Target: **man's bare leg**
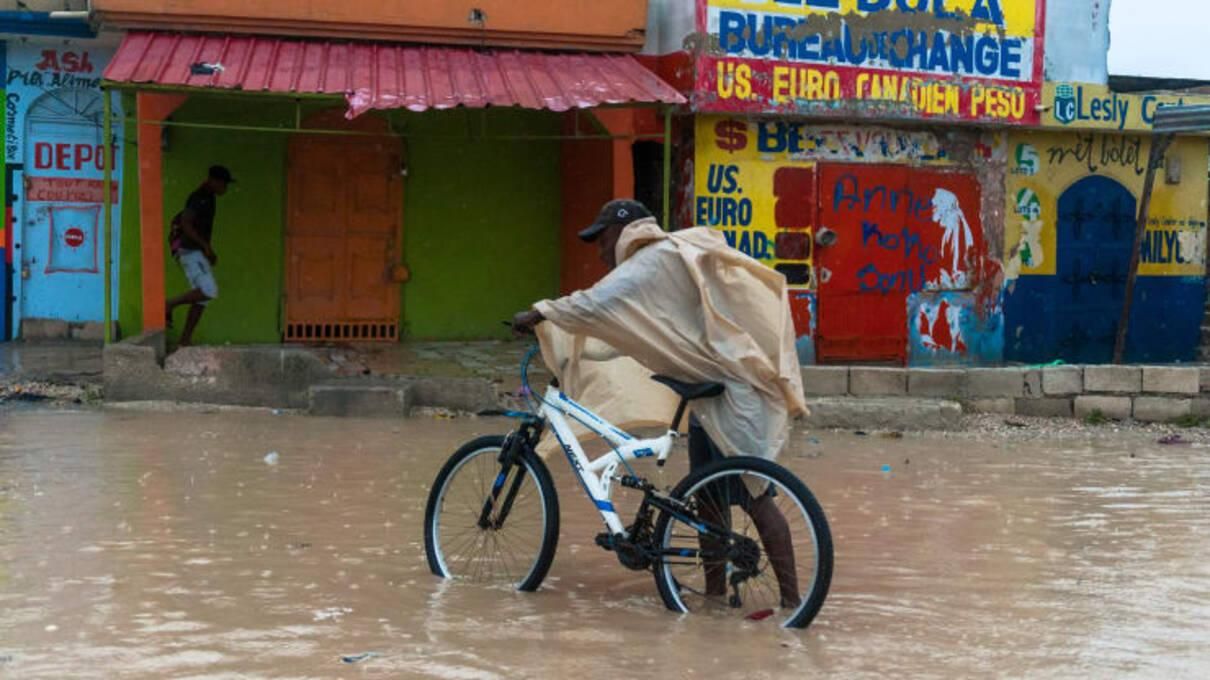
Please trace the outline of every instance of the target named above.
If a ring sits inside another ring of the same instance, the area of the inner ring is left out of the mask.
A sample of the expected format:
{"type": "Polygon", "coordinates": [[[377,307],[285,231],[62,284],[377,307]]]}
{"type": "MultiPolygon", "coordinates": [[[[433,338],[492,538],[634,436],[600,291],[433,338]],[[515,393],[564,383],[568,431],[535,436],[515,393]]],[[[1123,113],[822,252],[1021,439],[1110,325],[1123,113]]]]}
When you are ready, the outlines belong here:
{"type": "Polygon", "coordinates": [[[785,517],[774,501],[774,497],[767,493],[752,500],[748,509],[778,581],[782,607],[789,608],[797,607],[800,602],[792,537],[785,517]]]}
{"type": "Polygon", "coordinates": [[[184,347],[191,345],[193,332],[198,324],[205,308],[202,304],[192,304],[189,309],[186,323],[179,340],[179,346],[184,347]]]}
{"type": "Polygon", "coordinates": [[[167,327],[172,327],[172,314],[176,307],[183,305],[197,305],[210,299],[199,289],[193,289],[177,297],[171,299],[166,302],[165,309],[165,315],[167,327]]]}
{"type": "MultiPolygon", "coordinates": [[[[713,561],[707,562],[703,559],[706,593],[709,597],[724,597],[727,591],[726,576],[726,559],[720,556],[726,546],[723,541],[710,537],[703,533],[699,533],[699,548],[703,553],[716,555],[713,561]]],[[[730,527],[730,520],[723,514],[729,514],[729,504],[723,494],[719,484],[712,484],[697,492],[699,518],[706,523],[721,527],[730,527]]]]}

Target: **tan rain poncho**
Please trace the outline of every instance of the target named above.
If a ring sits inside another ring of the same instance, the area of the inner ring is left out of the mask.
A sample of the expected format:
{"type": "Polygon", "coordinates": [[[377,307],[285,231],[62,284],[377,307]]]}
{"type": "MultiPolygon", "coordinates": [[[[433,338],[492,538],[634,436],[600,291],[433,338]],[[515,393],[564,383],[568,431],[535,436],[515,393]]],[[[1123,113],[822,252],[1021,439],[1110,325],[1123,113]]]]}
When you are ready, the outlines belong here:
{"type": "Polygon", "coordinates": [[[692,407],[710,436],[728,454],[774,458],[787,442],[789,418],[806,412],[784,277],[728,246],[721,234],[706,227],[665,233],[652,218],[627,225],[617,244],[618,267],[594,286],[559,299],[538,302],[534,308],[566,334],[539,326],[545,360],[570,396],[621,427],[669,423],[678,399],[666,388],[649,380],[654,372],[690,382],[718,381],[727,385],[722,397],[695,401],[692,407]]]}

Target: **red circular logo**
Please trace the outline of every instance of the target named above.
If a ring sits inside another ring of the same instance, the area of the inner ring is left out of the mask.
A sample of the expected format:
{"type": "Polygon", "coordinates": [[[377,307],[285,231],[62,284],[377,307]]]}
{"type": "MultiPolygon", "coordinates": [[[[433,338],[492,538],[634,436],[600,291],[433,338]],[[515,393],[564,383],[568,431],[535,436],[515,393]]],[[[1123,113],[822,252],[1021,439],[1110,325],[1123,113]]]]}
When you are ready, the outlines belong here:
{"type": "Polygon", "coordinates": [[[64,234],[64,240],[68,247],[77,248],[84,244],[85,238],[85,234],[83,230],[77,227],[73,227],[66,230],[64,234]]]}

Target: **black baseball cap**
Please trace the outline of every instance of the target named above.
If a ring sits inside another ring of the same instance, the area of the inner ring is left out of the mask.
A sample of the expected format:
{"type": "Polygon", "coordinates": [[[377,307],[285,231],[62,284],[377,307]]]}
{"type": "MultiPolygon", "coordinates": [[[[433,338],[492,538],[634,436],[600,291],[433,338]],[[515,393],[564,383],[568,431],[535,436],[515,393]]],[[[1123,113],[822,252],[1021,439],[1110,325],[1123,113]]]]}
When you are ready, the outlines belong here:
{"type": "Polygon", "coordinates": [[[220,165],[210,166],[208,173],[209,178],[219,180],[229,184],[237,182],[236,181],[227,167],[220,165]]]}
{"type": "Polygon", "coordinates": [[[618,225],[627,225],[637,220],[652,217],[651,212],[640,202],[630,199],[619,199],[610,201],[603,206],[596,220],[593,224],[579,232],[579,238],[586,242],[594,242],[604,230],[611,226],[618,225]]]}

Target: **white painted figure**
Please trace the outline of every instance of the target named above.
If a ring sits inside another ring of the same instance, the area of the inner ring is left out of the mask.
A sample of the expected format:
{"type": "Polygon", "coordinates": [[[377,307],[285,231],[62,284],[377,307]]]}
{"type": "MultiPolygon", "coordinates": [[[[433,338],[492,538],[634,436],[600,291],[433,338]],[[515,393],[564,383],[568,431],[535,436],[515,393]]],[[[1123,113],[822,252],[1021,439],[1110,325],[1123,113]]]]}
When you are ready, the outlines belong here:
{"type": "Polygon", "coordinates": [[[960,288],[965,286],[967,277],[961,270],[961,263],[965,258],[966,250],[973,245],[973,232],[961,208],[957,195],[947,189],[937,188],[931,203],[933,208],[932,220],[943,229],[941,249],[943,259],[947,250],[952,253],[952,266],[951,271],[941,270],[941,287],[946,288],[960,288]]]}

